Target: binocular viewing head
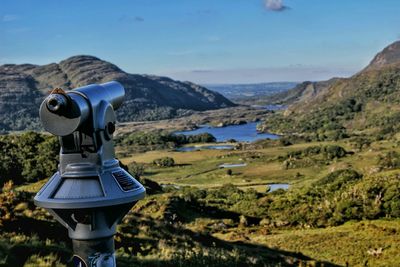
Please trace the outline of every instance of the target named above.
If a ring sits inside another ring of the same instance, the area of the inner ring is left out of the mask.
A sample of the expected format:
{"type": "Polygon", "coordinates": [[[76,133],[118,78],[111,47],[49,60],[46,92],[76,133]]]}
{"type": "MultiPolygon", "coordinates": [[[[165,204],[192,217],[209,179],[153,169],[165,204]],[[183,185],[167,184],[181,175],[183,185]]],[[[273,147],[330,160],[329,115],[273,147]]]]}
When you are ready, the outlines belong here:
{"type": "Polygon", "coordinates": [[[90,85],[66,92],[61,89],[55,89],[43,102],[40,108],[40,118],[46,131],[58,136],[65,136],[71,134],[82,126],[87,126],[89,130],[102,130],[97,127],[102,127],[101,123],[102,115],[98,112],[102,112],[102,105],[109,105],[114,111],[122,105],[125,94],[123,86],[117,82],[113,81],[99,85],[90,85]],[[91,120],[97,121],[97,124],[91,125],[87,123],[91,120]],[[94,127],[93,129],[89,128],[94,127]]]}

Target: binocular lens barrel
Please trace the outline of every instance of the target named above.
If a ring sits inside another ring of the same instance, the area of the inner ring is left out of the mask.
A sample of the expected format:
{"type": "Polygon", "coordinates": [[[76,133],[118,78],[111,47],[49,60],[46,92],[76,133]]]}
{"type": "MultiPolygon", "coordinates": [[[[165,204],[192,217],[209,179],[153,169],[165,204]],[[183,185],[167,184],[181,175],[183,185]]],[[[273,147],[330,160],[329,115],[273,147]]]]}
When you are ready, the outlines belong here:
{"type": "Polygon", "coordinates": [[[125,96],[125,89],[120,83],[113,81],[105,83],[99,85],[95,84],[82,87],[70,91],[71,93],[78,92],[86,96],[86,98],[90,101],[92,106],[96,105],[98,103],[103,100],[108,102],[112,105],[114,110],[117,110],[122,104],[124,100],[125,96]]]}
{"type": "Polygon", "coordinates": [[[81,87],[70,91],[62,92],[57,91],[49,95],[43,102],[40,108],[40,118],[46,131],[58,136],[65,136],[72,133],[88,120],[89,116],[97,116],[96,110],[100,105],[104,101],[111,104],[114,110],[118,109],[122,105],[125,95],[125,91],[122,85],[117,82],[114,81],[98,85],[96,84],[81,87]]]}

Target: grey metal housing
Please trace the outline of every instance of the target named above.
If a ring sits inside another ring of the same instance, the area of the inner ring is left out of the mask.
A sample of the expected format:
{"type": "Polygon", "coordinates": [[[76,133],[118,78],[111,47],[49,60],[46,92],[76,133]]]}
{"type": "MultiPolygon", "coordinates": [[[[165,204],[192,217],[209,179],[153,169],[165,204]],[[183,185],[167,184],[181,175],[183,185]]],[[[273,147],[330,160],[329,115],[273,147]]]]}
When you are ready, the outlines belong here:
{"type": "Polygon", "coordinates": [[[137,201],[145,197],[145,188],[133,177],[126,171],[120,167],[119,161],[115,159],[114,147],[112,137],[115,127],[116,120],[114,110],[122,105],[125,93],[123,86],[117,82],[110,82],[105,84],[84,86],[71,91],[56,90],[45,99],[40,108],[40,118],[45,129],[55,135],[59,136],[61,145],[60,156],[60,163],[57,171],[35,196],[34,201],[37,206],[45,208],[61,223],[68,228],[70,238],[77,240],[92,240],[110,237],[116,233],[116,225],[137,201]]]}

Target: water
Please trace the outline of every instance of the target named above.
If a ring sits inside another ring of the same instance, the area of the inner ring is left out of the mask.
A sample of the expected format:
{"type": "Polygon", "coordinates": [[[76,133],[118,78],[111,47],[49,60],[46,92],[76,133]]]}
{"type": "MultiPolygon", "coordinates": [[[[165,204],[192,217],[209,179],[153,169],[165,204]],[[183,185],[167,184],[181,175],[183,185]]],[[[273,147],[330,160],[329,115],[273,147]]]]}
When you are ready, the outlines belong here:
{"type": "MultiPolygon", "coordinates": [[[[268,192],[270,193],[279,189],[288,190],[289,186],[289,184],[268,184],[267,186],[271,189],[268,192]]],[[[170,184],[160,184],[162,188],[164,188],[171,187],[178,190],[182,188],[181,187],[180,185],[170,184]]],[[[240,165],[241,164],[237,164],[236,165],[240,165]]],[[[233,164],[231,165],[235,165],[235,164],[233,164]]],[[[238,167],[240,166],[236,166],[238,167]]]]}
{"type": "Polygon", "coordinates": [[[203,150],[210,150],[208,149],[215,150],[233,150],[235,146],[231,145],[211,145],[207,146],[194,146],[180,147],[174,150],[176,151],[183,152],[187,152],[203,150]]]}
{"type": "Polygon", "coordinates": [[[280,189],[288,190],[289,186],[289,184],[269,184],[267,185],[270,189],[269,192],[272,192],[277,190],[280,189]]]}
{"type": "Polygon", "coordinates": [[[283,110],[287,109],[287,106],[285,105],[252,105],[253,108],[261,109],[265,109],[271,111],[276,111],[283,110]]]}
{"type": "Polygon", "coordinates": [[[225,163],[226,164],[222,164],[217,167],[222,168],[232,168],[239,167],[243,167],[247,166],[247,163],[230,164],[229,164],[225,163]]]}
{"type": "Polygon", "coordinates": [[[161,184],[159,185],[163,188],[167,188],[170,187],[174,189],[178,189],[177,190],[181,189],[181,186],[173,184],[161,184]]]}
{"type": "Polygon", "coordinates": [[[204,133],[209,133],[213,135],[217,140],[217,142],[225,142],[228,140],[233,139],[240,142],[251,142],[262,139],[278,139],[280,136],[268,133],[258,133],[256,129],[257,122],[250,123],[239,125],[232,125],[224,127],[218,127],[204,126],[194,130],[186,131],[175,132],[175,134],[194,135],[204,133]]]}

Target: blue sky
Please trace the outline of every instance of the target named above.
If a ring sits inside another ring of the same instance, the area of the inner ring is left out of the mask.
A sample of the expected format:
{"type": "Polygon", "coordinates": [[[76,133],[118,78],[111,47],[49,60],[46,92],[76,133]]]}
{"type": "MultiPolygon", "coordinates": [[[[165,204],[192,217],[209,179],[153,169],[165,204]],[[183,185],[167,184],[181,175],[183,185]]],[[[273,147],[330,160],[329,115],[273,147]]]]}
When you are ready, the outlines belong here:
{"type": "Polygon", "coordinates": [[[163,75],[182,80],[189,80],[201,83],[242,83],[284,81],[321,80],[336,76],[349,76],[364,67],[379,50],[400,38],[400,1],[396,0],[204,0],[122,0],[107,1],[83,0],[78,1],[52,0],[0,0],[0,63],[23,63],[46,64],[59,61],[74,55],[85,54],[93,55],[116,64],[127,72],[163,75]]]}

